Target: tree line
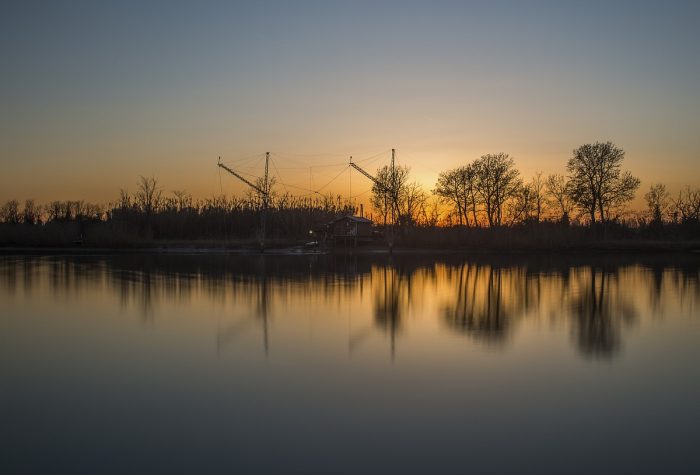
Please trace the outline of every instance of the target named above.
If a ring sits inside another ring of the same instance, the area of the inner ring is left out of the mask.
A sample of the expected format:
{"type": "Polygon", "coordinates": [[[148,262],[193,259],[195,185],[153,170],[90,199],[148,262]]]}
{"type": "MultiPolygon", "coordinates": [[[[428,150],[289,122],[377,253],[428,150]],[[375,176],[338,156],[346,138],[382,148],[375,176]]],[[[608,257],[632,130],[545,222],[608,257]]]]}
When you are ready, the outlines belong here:
{"type": "MultiPolygon", "coordinates": [[[[545,222],[586,224],[613,223],[641,226],[661,226],[667,223],[698,224],[700,216],[700,188],[685,187],[673,199],[662,183],[652,184],[644,196],[648,209],[638,214],[624,214],[640,185],[640,180],[623,168],[624,150],[611,142],[597,142],[576,147],[566,165],[567,174],[536,175],[528,180],[523,178],[512,157],[505,153],[486,154],[471,162],[440,173],[433,190],[426,192],[411,176],[407,166],[383,167],[377,170],[370,200],[372,211],[369,215],[380,225],[395,224],[405,228],[443,226],[469,228],[505,227],[545,222]]],[[[55,201],[42,205],[27,199],[22,206],[17,200],[10,200],[0,207],[0,222],[4,227],[20,225],[58,229],[59,225],[74,225],[76,233],[83,235],[86,229],[99,230],[103,237],[130,239],[135,236],[146,239],[225,239],[254,237],[260,228],[261,212],[266,200],[258,191],[252,190],[239,197],[221,196],[197,200],[183,189],[166,193],[154,177],[141,177],[133,194],[122,189],[117,200],[105,205],[76,201],[55,201]]],[[[340,216],[357,213],[355,205],[338,195],[304,197],[277,193],[272,179],[267,185],[267,235],[272,238],[300,238],[307,235],[314,226],[340,216]]]]}
{"type": "MultiPolygon", "coordinates": [[[[644,197],[648,208],[644,212],[626,216],[627,206],[640,186],[640,180],[622,168],[625,151],[611,142],[597,142],[583,145],[575,149],[566,164],[567,174],[551,174],[545,177],[540,171],[528,181],[523,179],[512,157],[505,153],[486,154],[469,163],[440,173],[431,195],[450,210],[442,216],[442,224],[470,227],[495,227],[529,223],[538,223],[544,220],[569,224],[572,219],[581,224],[591,224],[624,221],[629,224],[697,223],[700,215],[700,189],[686,187],[673,199],[661,183],[652,184],[644,197]]],[[[381,214],[383,222],[391,221],[389,216],[392,211],[397,223],[425,224],[435,220],[435,207],[431,205],[428,194],[415,182],[409,182],[409,168],[399,166],[392,170],[388,166],[379,170],[373,190],[372,205],[381,214]]]]}
{"type": "MultiPolygon", "coordinates": [[[[81,201],[54,201],[42,206],[28,199],[22,208],[17,200],[10,200],[0,207],[0,240],[20,245],[24,239],[36,242],[88,240],[101,242],[126,243],[136,240],[150,240],[247,239],[259,236],[263,200],[258,193],[251,192],[239,197],[218,196],[196,200],[187,191],[177,190],[166,193],[154,177],[140,177],[134,194],[122,189],[117,200],[105,205],[88,203],[81,201]],[[30,232],[37,229],[41,234],[30,232]]],[[[314,225],[352,212],[352,208],[340,196],[328,195],[312,197],[301,197],[271,192],[268,200],[267,223],[267,238],[279,238],[308,236],[309,231],[314,225]]]]}

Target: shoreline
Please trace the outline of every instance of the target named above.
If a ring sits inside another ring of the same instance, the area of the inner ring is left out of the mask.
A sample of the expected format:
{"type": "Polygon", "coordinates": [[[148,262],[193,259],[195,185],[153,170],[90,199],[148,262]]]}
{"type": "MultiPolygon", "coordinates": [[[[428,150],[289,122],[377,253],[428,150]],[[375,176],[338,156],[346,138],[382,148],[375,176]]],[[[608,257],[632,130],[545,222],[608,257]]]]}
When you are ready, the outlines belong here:
{"type": "Polygon", "coordinates": [[[446,248],[397,246],[391,251],[385,246],[338,247],[321,249],[309,247],[298,243],[275,243],[262,252],[254,246],[241,244],[231,245],[210,242],[194,243],[164,243],[155,242],[149,245],[127,246],[0,246],[0,255],[28,255],[103,254],[225,254],[248,255],[375,255],[460,255],[468,256],[493,255],[507,255],[520,256],[529,254],[536,255],[550,254],[555,255],[588,254],[594,255],[607,254],[700,254],[700,241],[644,241],[613,240],[593,242],[587,245],[569,246],[538,246],[516,247],[497,246],[477,248],[446,248]]]}

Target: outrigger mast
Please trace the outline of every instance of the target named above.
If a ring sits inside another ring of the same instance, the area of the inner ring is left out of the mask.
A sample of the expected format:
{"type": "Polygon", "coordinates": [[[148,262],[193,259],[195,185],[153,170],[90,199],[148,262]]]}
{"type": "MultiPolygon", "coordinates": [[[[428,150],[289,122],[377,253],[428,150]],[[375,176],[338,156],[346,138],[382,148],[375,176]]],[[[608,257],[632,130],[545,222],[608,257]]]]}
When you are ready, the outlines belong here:
{"type": "Polygon", "coordinates": [[[260,248],[263,253],[265,249],[266,225],[266,217],[269,204],[269,188],[270,188],[268,176],[269,168],[269,152],[266,152],[265,163],[265,170],[262,188],[248,180],[238,173],[221,162],[221,157],[219,157],[217,165],[225,170],[256,191],[261,194],[263,202],[261,217],[260,242],[260,248]]]}

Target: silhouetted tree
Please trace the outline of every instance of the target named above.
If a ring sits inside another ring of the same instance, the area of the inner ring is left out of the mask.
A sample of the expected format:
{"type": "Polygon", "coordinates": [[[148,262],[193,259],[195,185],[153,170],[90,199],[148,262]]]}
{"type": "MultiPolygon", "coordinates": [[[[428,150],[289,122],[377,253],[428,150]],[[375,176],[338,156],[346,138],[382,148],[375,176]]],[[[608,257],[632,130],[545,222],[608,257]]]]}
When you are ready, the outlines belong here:
{"type": "Polygon", "coordinates": [[[14,224],[19,223],[20,219],[19,202],[16,200],[10,200],[4,204],[0,210],[0,220],[5,223],[14,224]]]}
{"type": "Polygon", "coordinates": [[[514,161],[507,153],[485,154],[475,162],[476,176],[476,190],[481,202],[484,206],[489,226],[498,226],[502,224],[504,205],[506,201],[514,196],[521,187],[521,181],[519,177],[519,172],[514,165],[514,161]]]}
{"type": "Polygon", "coordinates": [[[470,225],[470,213],[472,217],[472,223],[476,226],[478,225],[477,212],[477,195],[476,186],[477,170],[475,164],[473,163],[468,165],[460,167],[440,173],[434,192],[444,202],[451,205],[456,212],[460,224],[470,225]]]}
{"type": "Polygon", "coordinates": [[[599,214],[601,223],[606,221],[610,210],[631,200],[641,181],[633,176],[628,172],[620,169],[625,154],[623,150],[609,141],[604,143],[585,144],[574,150],[567,164],[571,182],[570,195],[573,201],[588,213],[592,224],[596,222],[596,210],[599,214]]]}
{"type": "Polygon", "coordinates": [[[145,177],[141,176],[137,186],[137,191],[134,196],[135,203],[147,216],[152,214],[160,207],[162,195],[162,190],[159,189],[157,180],[153,177],[145,177]]]}
{"type": "Polygon", "coordinates": [[[22,214],[22,223],[30,225],[38,224],[41,219],[41,212],[40,208],[36,205],[34,199],[26,199],[24,207],[22,214]]]}
{"type": "Polygon", "coordinates": [[[571,186],[569,181],[564,175],[552,174],[547,177],[545,184],[546,194],[551,198],[550,201],[552,208],[556,207],[559,213],[559,217],[562,222],[568,224],[570,212],[573,206],[570,198],[571,192],[571,186]]]}
{"type": "Polygon", "coordinates": [[[533,218],[535,222],[539,223],[542,217],[545,201],[545,182],[542,177],[542,172],[537,172],[531,181],[530,186],[534,209],[533,210],[533,218]]]}
{"type": "Polygon", "coordinates": [[[519,222],[525,222],[532,221],[536,215],[537,203],[532,183],[526,185],[522,185],[515,190],[511,200],[508,201],[506,206],[508,219],[508,224],[512,225],[519,222]]]}
{"type": "Polygon", "coordinates": [[[382,215],[384,224],[388,222],[388,216],[391,215],[393,210],[395,220],[400,219],[401,207],[400,200],[406,197],[406,187],[408,182],[409,168],[405,166],[395,166],[393,170],[390,166],[385,166],[377,170],[372,190],[371,205],[382,215]]]}
{"type": "Polygon", "coordinates": [[[464,223],[464,218],[465,214],[464,205],[462,198],[462,194],[463,189],[458,168],[449,170],[440,173],[433,193],[439,197],[441,201],[452,206],[457,215],[460,225],[464,223]]]}
{"type": "Polygon", "coordinates": [[[425,206],[428,198],[421,185],[416,182],[406,184],[400,191],[399,200],[399,223],[405,225],[412,225],[417,223],[421,216],[425,214],[425,206]]]}
{"type": "Polygon", "coordinates": [[[669,195],[664,185],[660,183],[652,185],[644,197],[647,204],[649,214],[653,223],[661,224],[663,220],[663,217],[667,210],[669,203],[669,195]]]}
{"type": "Polygon", "coordinates": [[[700,220],[700,189],[694,189],[688,186],[679,192],[678,197],[673,201],[674,217],[675,215],[674,222],[679,220],[683,223],[698,223],[700,220]]]}

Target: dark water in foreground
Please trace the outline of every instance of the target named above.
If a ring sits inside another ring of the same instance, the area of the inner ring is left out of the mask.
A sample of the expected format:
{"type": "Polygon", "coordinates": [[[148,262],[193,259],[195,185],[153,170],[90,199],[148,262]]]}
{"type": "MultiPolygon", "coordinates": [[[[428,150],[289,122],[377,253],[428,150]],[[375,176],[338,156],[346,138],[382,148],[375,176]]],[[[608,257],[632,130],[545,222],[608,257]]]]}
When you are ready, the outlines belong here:
{"type": "Polygon", "coordinates": [[[260,471],[278,473],[475,472],[700,473],[700,259],[690,257],[474,260],[408,257],[394,258],[306,256],[138,255],[130,256],[0,257],[0,472],[88,473],[242,473],[260,471]]]}

